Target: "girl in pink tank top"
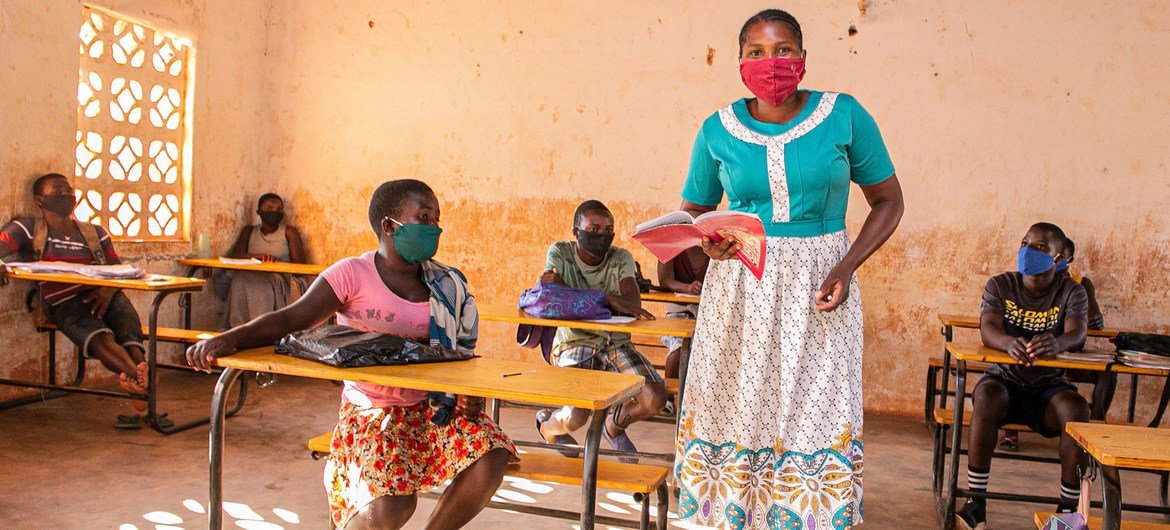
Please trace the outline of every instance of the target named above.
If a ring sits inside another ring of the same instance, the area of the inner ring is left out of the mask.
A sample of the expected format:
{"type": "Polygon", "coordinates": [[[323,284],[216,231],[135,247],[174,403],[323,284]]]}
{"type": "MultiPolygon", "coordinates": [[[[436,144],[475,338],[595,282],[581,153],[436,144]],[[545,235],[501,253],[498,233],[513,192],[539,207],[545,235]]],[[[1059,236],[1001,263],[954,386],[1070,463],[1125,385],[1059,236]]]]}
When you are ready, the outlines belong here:
{"type": "MultiPolygon", "coordinates": [[[[416,505],[415,493],[442,485],[446,480],[457,479],[442,495],[451,501],[438,503],[428,522],[436,527],[455,528],[467,524],[488,502],[501,482],[508,462],[516,458],[513,444],[483,411],[483,398],[459,396],[449,423],[439,426],[432,421],[433,411],[425,401],[427,392],[346,381],[323,478],[333,526],[343,529],[356,515],[362,526],[380,527],[409,518],[416,505]]],[[[370,220],[379,240],[379,249],[339,261],[325,270],[302,297],[288,306],[192,346],[187,353],[188,363],[207,371],[211,358],[231,354],[236,348],[270,346],[287,333],[312,327],[335,315],[341,325],[420,340],[436,346],[473,350],[477,337],[478,314],[462,273],[431,259],[438,245],[439,203],[430,188],[418,180],[397,180],[382,184],[371,199],[370,220]]]]}

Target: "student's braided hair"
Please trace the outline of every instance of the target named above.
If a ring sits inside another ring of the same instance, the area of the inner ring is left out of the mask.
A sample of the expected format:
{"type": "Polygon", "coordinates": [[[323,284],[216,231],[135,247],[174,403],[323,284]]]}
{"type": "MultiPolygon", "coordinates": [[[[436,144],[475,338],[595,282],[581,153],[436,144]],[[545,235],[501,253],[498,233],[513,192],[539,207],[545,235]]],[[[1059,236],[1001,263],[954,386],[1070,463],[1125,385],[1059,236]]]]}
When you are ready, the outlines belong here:
{"type": "Polygon", "coordinates": [[[1032,225],[1031,229],[1039,229],[1052,234],[1054,238],[1061,246],[1062,253],[1068,250],[1068,246],[1071,241],[1060,227],[1052,223],[1046,222],[1039,222],[1032,225]]]}
{"type": "Polygon", "coordinates": [[[43,189],[47,182],[54,179],[62,179],[68,181],[68,178],[61,174],[54,173],[50,173],[41,176],[34,180],[31,187],[34,196],[40,196],[43,189]]]}
{"type": "Polygon", "coordinates": [[[585,214],[588,212],[603,212],[612,217],[612,214],[608,208],[600,201],[591,199],[580,204],[575,211],[573,219],[573,223],[574,227],[577,227],[583,219],[585,214]]]}
{"type": "Polygon", "coordinates": [[[801,28],[799,23],[792,15],[785,11],[777,9],[766,9],[756,14],[747,20],[742,27],[739,36],[739,52],[742,57],[743,48],[746,43],[747,35],[750,28],[756,24],[762,22],[779,22],[787,24],[793,29],[799,42],[798,43],[803,49],[803,37],[801,28]]]}
{"type": "Polygon", "coordinates": [[[424,182],[413,179],[400,179],[385,182],[376,189],[371,198],[368,213],[370,225],[376,233],[381,233],[381,221],[387,217],[395,217],[400,214],[403,202],[412,194],[433,195],[433,190],[424,182]]]}

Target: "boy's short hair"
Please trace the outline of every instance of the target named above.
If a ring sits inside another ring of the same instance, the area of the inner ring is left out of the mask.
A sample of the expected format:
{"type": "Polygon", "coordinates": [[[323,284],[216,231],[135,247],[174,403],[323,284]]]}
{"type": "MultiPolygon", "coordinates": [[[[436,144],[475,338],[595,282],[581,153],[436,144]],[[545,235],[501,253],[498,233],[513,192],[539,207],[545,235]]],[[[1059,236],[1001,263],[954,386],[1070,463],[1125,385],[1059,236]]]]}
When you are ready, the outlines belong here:
{"type": "Polygon", "coordinates": [[[1068,247],[1067,246],[1070,241],[1063,230],[1055,224],[1047,222],[1039,222],[1032,225],[1030,229],[1040,229],[1054,236],[1054,238],[1059,245],[1062,252],[1066,251],[1068,247]]]}
{"type": "Polygon", "coordinates": [[[1065,237],[1063,244],[1064,244],[1064,249],[1067,255],[1070,257],[1074,256],[1076,248],[1074,241],[1069,238],[1065,237]]]}
{"type": "Polygon", "coordinates": [[[50,180],[59,178],[68,181],[68,178],[61,174],[54,173],[50,173],[41,176],[34,180],[31,187],[32,192],[34,196],[40,196],[44,187],[50,180]]]}
{"type": "Polygon", "coordinates": [[[612,218],[612,213],[601,201],[591,199],[585,201],[578,206],[574,213],[573,222],[574,227],[577,227],[584,217],[587,212],[603,212],[612,218]]]}
{"type": "Polygon", "coordinates": [[[400,179],[385,182],[378,187],[371,196],[368,213],[370,224],[375,233],[380,233],[381,221],[387,217],[395,217],[400,214],[403,202],[412,194],[433,195],[433,190],[424,182],[414,179],[400,179]]]}
{"type": "Polygon", "coordinates": [[[278,195],[274,193],[269,192],[264,194],[260,196],[257,202],[257,209],[265,202],[270,200],[274,200],[279,201],[283,204],[283,199],[278,195]]]}

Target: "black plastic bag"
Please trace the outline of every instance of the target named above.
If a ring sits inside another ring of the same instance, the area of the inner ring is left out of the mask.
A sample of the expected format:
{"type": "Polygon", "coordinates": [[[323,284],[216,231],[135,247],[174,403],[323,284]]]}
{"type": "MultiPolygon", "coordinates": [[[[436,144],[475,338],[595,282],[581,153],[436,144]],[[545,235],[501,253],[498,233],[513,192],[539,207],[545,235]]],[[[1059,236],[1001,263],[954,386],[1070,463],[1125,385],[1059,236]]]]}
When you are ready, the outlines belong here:
{"type": "Polygon", "coordinates": [[[1170,336],[1154,334],[1137,333],[1129,332],[1121,332],[1112,340],[1119,351],[1124,350],[1129,350],[1166,357],[1170,357],[1170,336]]]}
{"type": "Polygon", "coordinates": [[[472,358],[473,354],[442,347],[434,347],[401,337],[373,332],[364,332],[342,325],[327,325],[286,335],[275,346],[276,353],[324,363],[336,367],[345,368],[410,364],[466,360],[472,358]]]}

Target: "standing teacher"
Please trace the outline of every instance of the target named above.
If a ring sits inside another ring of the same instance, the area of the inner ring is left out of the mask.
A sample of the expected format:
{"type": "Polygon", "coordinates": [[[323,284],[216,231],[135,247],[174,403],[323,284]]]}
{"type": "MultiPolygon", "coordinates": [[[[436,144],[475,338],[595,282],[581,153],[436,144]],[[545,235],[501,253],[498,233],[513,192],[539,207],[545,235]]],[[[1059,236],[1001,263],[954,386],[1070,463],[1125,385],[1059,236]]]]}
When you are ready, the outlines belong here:
{"type": "Polygon", "coordinates": [[[756,98],[738,100],[706,119],[698,133],[683,194],[683,208],[694,215],[714,210],[726,193],[730,209],[758,214],[767,234],[766,269],[760,282],[740,263],[729,259],[742,244],[730,237],[717,244],[704,241],[704,251],[714,260],[706,277],[682,403],[676,463],[680,491],[679,517],[719,528],[843,529],[861,523],[862,427],[862,310],[853,272],[887,240],[897,226],[904,209],[900,186],[876,123],[855,99],[845,94],[796,89],[806,69],[799,23],[787,12],[768,9],[748,19],[739,34],[741,78],[756,98]],[[844,226],[850,182],[858,183],[871,208],[856,242],[851,245],[844,226]]]}

